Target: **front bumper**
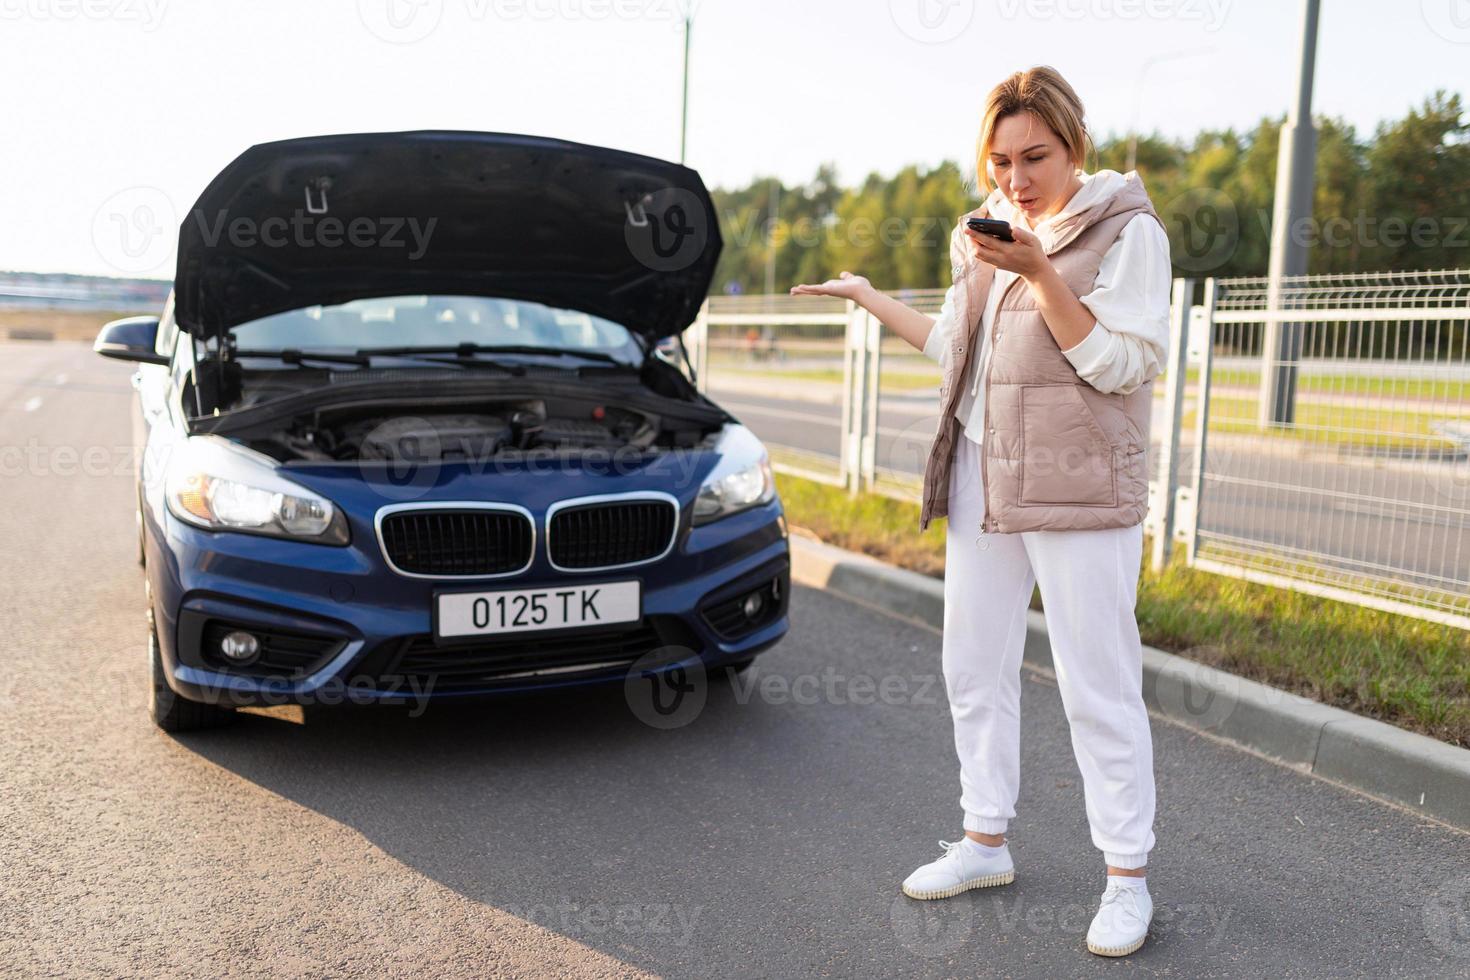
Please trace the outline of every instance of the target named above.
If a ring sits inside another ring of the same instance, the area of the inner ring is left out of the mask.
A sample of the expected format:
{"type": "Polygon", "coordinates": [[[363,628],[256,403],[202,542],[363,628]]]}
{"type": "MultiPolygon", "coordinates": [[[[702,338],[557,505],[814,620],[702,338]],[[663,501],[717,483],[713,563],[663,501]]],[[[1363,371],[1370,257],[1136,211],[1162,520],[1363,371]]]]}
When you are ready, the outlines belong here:
{"type": "Polygon", "coordinates": [[[337,548],[193,528],[167,514],[150,528],[148,572],[153,615],[168,684],[181,696],[195,701],[231,706],[357,702],[399,703],[623,681],[631,670],[662,670],[697,664],[708,670],[744,660],[774,645],[788,631],[789,551],[779,500],[767,504],[704,526],[681,529],[675,548],[660,561],[629,569],[568,575],[549,566],[542,555],[521,575],[484,581],[486,591],[640,579],[643,618],[635,623],[438,644],[432,639],[431,604],[438,588],[466,589],[468,583],[404,577],[385,567],[375,541],[355,532],[353,546],[337,548]],[[260,659],[245,667],[227,664],[218,652],[220,635],[238,628],[262,639],[260,659]],[[739,599],[764,587],[769,598],[755,622],[739,623],[739,599]]]}

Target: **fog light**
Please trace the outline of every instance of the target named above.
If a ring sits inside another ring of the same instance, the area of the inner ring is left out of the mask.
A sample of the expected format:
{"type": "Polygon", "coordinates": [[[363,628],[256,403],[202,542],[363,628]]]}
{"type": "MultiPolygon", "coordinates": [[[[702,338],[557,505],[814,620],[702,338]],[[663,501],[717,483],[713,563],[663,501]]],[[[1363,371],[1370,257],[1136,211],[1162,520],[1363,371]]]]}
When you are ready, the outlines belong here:
{"type": "Polygon", "coordinates": [[[752,620],[756,619],[763,608],[764,602],[764,596],[759,592],[755,592],[748,595],[744,600],[742,605],[742,609],[747,619],[752,620]]]}
{"type": "Polygon", "coordinates": [[[254,635],[244,631],[237,630],[226,635],[220,642],[221,653],[228,659],[237,663],[242,663],[253,659],[259,653],[259,641],[254,635]]]}

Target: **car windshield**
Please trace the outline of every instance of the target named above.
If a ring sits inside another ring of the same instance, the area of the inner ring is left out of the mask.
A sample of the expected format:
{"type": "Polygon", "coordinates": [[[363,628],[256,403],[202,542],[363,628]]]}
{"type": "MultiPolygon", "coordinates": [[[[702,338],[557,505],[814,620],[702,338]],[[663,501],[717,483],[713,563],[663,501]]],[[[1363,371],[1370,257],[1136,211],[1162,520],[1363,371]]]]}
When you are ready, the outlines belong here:
{"type": "Polygon", "coordinates": [[[353,351],[384,347],[432,347],[468,344],[487,346],[509,345],[554,348],[603,354],[634,365],[643,357],[634,335],[622,324],[585,313],[517,299],[446,295],[408,295],[355,300],[340,304],[307,307],[246,322],[231,328],[238,347],[244,350],[270,350],[353,351]]]}

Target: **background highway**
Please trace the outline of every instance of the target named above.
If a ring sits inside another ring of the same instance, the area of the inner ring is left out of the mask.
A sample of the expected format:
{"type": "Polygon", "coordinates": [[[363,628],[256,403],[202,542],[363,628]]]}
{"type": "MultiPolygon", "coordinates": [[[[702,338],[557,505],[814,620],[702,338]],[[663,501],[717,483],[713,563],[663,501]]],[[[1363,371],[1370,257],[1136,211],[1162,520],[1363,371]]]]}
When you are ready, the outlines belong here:
{"type": "MultiPolygon", "coordinates": [[[[1258,542],[1268,542],[1277,554],[1297,554],[1342,572],[1381,574],[1387,569],[1412,569],[1397,578],[1403,585],[1459,592],[1470,579],[1470,524],[1462,513],[1470,497],[1470,464],[1461,459],[1402,459],[1338,454],[1336,446],[1313,446],[1305,440],[1289,446],[1269,446],[1248,435],[1211,433],[1200,529],[1223,540],[1238,540],[1259,549],[1258,542]]],[[[840,404],[820,400],[821,387],[766,383],[756,387],[742,377],[711,372],[709,395],[764,438],[776,444],[831,458],[830,472],[837,472],[842,417],[840,404]]],[[[880,400],[876,453],[878,467],[920,478],[937,421],[936,393],[927,389],[920,393],[885,393],[880,400]]],[[[1155,398],[1149,461],[1153,480],[1159,477],[1160,437],[1168,431],[1161,398],[1155,398]]],[[[1174,468],[1181,486],[1193,486],[1194,444],[1192,428],[1181,442],[1174,468]]]]}
{"type": "Polygon", "coordinates": [[[0,688],[0,972],[9,975],[526,974],[711,976],[1098,976],[1121,969],[1144,976],[1470,976],[1470,837],[1162,722],[1153,726],[1160,801],[1151,885],[1158,907],[1151,941],[1123,965],[1088,956],[1082,936],[1103,883],[1055,684],[1044,672],[1025,675],[1021,815],[1013,826],[1017,882],[937,904],[903,898],[897,882],[959,832],[957,766],[941,684],[938,633],[807,588],[795,591],[792,634],[753,669],[754,689],[715,682],[697,719],[668,732],[640,723],[617,690],[405,711],[270,709],[223,731],[172,738],[146,718],[142,573],[133,563],[128,367],[96,359],[82,344],[0,344],[0,607],[9,641],[0,688]]]}

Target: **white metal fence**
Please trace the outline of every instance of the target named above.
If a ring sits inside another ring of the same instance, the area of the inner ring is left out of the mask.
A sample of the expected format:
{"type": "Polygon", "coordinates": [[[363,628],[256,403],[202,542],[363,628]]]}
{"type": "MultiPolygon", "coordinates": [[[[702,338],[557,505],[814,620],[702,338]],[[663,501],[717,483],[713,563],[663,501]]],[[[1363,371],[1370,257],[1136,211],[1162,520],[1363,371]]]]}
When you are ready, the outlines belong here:
{"type": "MultiPolygon", "coordinates": [[[[1274,298],[1265,278],[1175,281],[1169,366],[1156,384],[1149,515],[1155,567],[1163,566],[1176,540],[1196,567],[1470,628],[1470,270],[1290,278],[1274,298]]],[[[852,303],[829,298],[777,296],[712,297],[686,337],[701,387],[764,438],[778,469],[847,488],[918,500],[924,461],[938,423],[939,367],[852,303]]],[[[944,290],[911,290],[893,294],[924,312],[937,313],[944,290]]]]}

